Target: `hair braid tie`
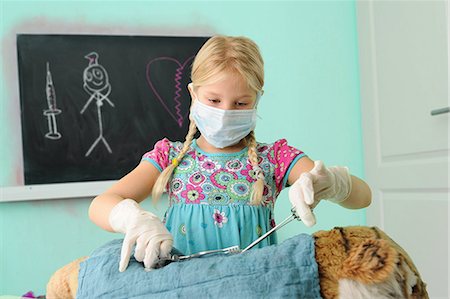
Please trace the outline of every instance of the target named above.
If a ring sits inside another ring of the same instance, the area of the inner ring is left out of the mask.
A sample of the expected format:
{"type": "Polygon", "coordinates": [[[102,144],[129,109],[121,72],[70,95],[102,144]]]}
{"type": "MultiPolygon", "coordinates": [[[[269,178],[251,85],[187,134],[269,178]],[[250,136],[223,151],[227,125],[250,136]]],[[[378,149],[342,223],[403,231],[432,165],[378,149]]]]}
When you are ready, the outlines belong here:
{"type": "Polygon", "coordinates": [[[256,177],[259,179],[264,180],[265,176],[264,178],[264,174],[260,166],[258,165],[259,166],[254,166],[253,168],[255,172],[256,177]]]}
{"type": "Polygon", "coordinates": [[[179,164],[179,162],[177,158],[174,158],[172,161],[172,166],[173,164],[176,168],[179,164]]]}

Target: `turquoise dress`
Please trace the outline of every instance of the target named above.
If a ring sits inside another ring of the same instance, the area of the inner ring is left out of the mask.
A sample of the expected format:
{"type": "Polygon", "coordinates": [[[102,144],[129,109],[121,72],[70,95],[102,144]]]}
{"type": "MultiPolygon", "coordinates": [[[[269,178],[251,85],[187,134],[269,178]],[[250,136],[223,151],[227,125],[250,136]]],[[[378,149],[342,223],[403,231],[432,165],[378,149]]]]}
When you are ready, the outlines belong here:
{"type": "MultiPolygon", "coordinates": [[[[164,217],[163,221],[174,238],[174,246],[186,255],[206,250],[219,249],[237,245],[243,249],[260,236],[275,226],[273,209],[277,196],[286,185],[290,170],[297,161],[306,155],[301,151],[288,145],[285,139],[281,139],[271,144],[258,143],[256,148],[259,164],[264,173],[265,183],[262,201],[260,205],[249,205],[252,183],[257,180],[248,157],[248,147],[236,153],[207,153],[200,149],[194,139],[190,148],[174,171],[172,178],[167,187],[169,202],[169,207],[164,217]]],[[[161,171],[171,163],[172,159],[176,157],[184,144],[180,142],[172,142],[165,138],[157,142],[153,150],[145,154],[142,159],[151,163],[161,171]]],[[[259,243],[258,248],[278,243],[275,233],[259,243]]]]}

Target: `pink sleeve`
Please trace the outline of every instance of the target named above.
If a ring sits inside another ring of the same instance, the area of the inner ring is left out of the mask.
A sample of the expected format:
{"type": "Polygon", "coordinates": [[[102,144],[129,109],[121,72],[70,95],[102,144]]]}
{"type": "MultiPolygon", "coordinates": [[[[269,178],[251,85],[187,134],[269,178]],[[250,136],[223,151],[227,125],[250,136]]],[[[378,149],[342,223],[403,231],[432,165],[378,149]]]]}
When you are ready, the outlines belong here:
{"type": "Polygon", "coordinates": [[[170,142],[167,138],[162,138],[164,139],[160,140],[155,144],[154,149],[148,152],[143,155],[142,159],[151,163],[161,172],[168,166],[169,162],[169,158],[170,142]]]}
{"type": "Polygon", "coordinates": [[[288,145],[286,139],[280,139],[274,143],[273,150],[273,155],[275,166],[275,174],[276,184],[278,192],[280,192],[286,186],[288,177],[290,172],[292,168],[298,160],[306,155],[305,153],[293,147],[288,145]]]}

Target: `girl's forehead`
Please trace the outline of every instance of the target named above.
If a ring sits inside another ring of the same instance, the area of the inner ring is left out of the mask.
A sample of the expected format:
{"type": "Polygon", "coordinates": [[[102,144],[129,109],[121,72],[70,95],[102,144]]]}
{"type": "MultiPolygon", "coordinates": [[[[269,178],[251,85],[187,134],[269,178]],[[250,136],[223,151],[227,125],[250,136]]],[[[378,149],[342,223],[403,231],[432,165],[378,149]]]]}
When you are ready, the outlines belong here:
{"type": "Polygon", "coordinates": [[[203,92],[217,95],[221,95],[225,93],[229,94],[230,93],[234,93],[242,95],[254,95],[255,92],[250,88],[248,82],[240,74],[234,73],[224,73],[218,76],[216,80],[211,80],[212,82],[199,86],[199,91],[203,92]]]}

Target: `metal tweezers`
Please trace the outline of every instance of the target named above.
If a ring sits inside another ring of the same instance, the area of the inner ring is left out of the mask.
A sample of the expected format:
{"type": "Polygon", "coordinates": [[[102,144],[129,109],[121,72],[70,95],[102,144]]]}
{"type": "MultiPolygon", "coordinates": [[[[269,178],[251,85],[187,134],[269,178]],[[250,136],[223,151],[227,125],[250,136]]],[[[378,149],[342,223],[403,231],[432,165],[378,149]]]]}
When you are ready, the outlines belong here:
{"type": "Polygon", "coordinates": [[[163,266],[171,262],[175,262],[189,259],[194,258],[200,257],[211,254],[215,254],[219,253],[226,254],[230,254],[243,253],[247,251],[252,248],[270,235],[274,232],[293,220],[295,219],[300,220],[299,216],[296,213],[294,208],[291,209],[292,214],[285,219],[283,221],[261,236],[245,248],[241,250],[239,246],[234,246],[222,249],[214,250],[204,251],[189,255],[181,255],[173,254],[168,257],[161,262],[165,263],[160,265],[163,266]]]}

